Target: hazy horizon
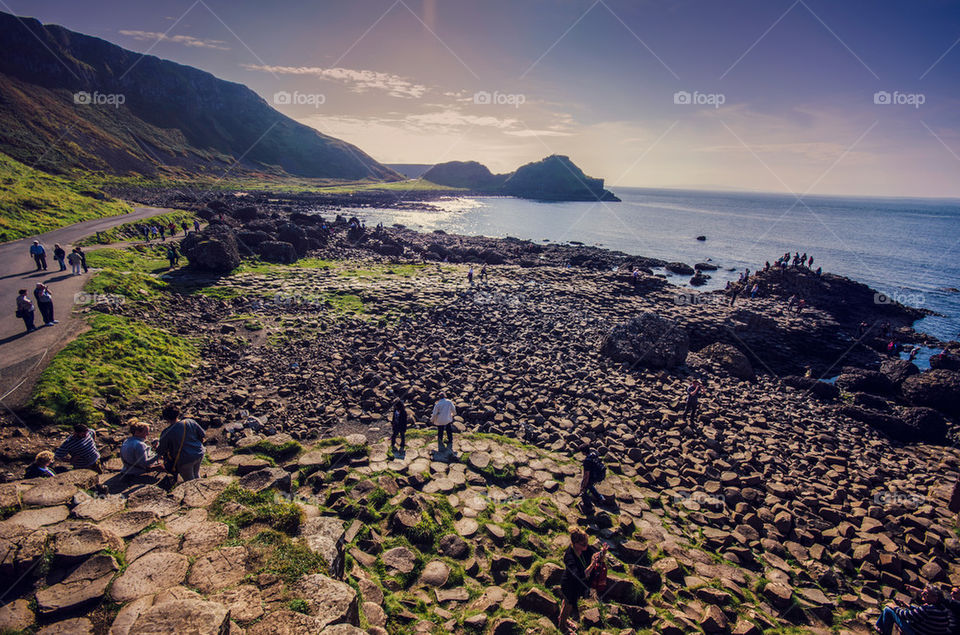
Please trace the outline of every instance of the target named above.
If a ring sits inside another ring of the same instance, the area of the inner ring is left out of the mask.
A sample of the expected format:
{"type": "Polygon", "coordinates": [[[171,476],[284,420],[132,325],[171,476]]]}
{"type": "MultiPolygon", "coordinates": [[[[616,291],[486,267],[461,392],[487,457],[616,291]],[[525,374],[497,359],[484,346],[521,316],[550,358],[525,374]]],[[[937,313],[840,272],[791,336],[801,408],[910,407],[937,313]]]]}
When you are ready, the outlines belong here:
{"type": "Polygon", "coordinates": [[[633,3],[602,0],[534,0],[521,4],[387,0],[289,5],[162,0],[146,5],[12,0],[3,9],[105,39],[129,49],[187,64],[250,87],[280,111],[326,134],[354,143],[382,163],[431,163],[473,159],[500,173],[550,154],[567,154],[589,175],[605,178],[608,186],[814,195],[960,199],[960,95],[955,80],[960,70],[960,8],[945,2],[909,3],[744,2],[720,6],[702,1],[633,3]]]}

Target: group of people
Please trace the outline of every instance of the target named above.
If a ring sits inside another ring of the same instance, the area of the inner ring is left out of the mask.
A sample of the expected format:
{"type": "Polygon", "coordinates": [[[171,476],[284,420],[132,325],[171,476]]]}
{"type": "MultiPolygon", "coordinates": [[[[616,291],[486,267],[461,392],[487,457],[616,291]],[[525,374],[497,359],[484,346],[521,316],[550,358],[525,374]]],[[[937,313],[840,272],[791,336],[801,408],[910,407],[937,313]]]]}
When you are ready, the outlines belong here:
{"type": "MultiPolygon", "coordinates": [[[[43,326],[52,326],[59,323],[55,318],[53,298],[50,287],[43,283],[37,283],[33,291],[33,300],[28,294],[28,289],[19,289],[16,301],[16,317],[22,319],[27,333],[37,330],[36,321],[36,311],[40,312],[43,326]]],[[[59,265],[61,271],[65,271],[67,262],[72,266],[72,275],[80,275],[88,271],[86,255],[80,246],[75,247],[68,255],[60,244],[55,244],[53,254],[55,259],[59,265]]],[[[34,240],[29,249],[29,253],[36,265],[36,271],[46,271],[48,266],[46,259],[46,250],[39,240],[34,240]]]]}
{"type": "MultiPolygon", "coordinates": [[[[82,270],[85,274],[88,270],[86,262],[86,255],[82,248],[78,246],[73,248],[69,256],[60,244],[55,244],[53,254],[53,256],[59,265],[59,271],[66,271],[68,262],[71,266],[73,275],[80,275],[82,270]]],[[[46,271],[48,267],[46,259],[46,250],[39,240],[34,240],[29,249],[30,256],[34,261],[36,265],[36,271],[46,271]]]]}
{"type": "MultiPolygon", "coordinates": [[[[488,273],[486,264],[483,264],[480,269],[479,276],[479,281],[482,282],[486,281],[488,273]]],[[[474,281],[474,267],[471,265],[468,270],[467,277],[469,285],[473,287],[474,281]]]]}
{"type": "MultiPolygon", "coordinates": [[[[165,242],[167,234],[172,238],[177,234],[177,226],[172,220],[166,224],[160,223],[143,223],[138,225],[138,230],[145,240],[149,242],[154,239],[157,238],[165,242]]],[[[185,219],[180,225],[185,236],[188,233],[189,225],[185,219]]],[[[194,229],[199,232],[200,224],[198,220],[194,220],[194,229]]]]}

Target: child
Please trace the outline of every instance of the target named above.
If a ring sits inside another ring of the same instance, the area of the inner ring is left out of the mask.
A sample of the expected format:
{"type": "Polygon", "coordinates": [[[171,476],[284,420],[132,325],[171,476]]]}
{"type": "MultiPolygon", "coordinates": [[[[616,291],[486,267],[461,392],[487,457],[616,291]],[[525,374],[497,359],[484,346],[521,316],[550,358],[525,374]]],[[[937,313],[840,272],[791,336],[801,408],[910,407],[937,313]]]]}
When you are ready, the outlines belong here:
{"type": "Polygon", "coordinates": [[[41,451],[36,455],[33,463],[27,467],[25,474],[25,478],[53,477],[56,474],[48,467],[54,458],[54,454],[49,451],[41,451]]]}

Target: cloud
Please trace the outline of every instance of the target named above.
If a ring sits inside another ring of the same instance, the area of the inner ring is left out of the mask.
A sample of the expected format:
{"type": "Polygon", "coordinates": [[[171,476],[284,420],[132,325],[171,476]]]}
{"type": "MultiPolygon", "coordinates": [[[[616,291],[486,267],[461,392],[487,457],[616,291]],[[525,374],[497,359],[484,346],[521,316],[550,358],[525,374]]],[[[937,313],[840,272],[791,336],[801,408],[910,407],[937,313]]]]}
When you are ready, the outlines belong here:
{"type": "Polygon", "coordinates": [[[302,67],[244,64],[243,67],[248,70],[268,72],[279,75],[306,75],[339,82],[348,85],[353,92],[364,92],[368,90],[381,90],[394,97],[413,99],[421,98],[428,91],[427,87],[400,76],[383,72],[342,68],[302,67]]]}
{"type": "Polygon", "coordinates": [[[195,48],[206,48],[220,50],[230,50],[225,41],[210,39],[202,39],[184,35],[169,35],[164,33],[135,30],[120,30],[119,34],[131,37],[137,40],[146,41],[162,41],[176,43],[195,48]]]}

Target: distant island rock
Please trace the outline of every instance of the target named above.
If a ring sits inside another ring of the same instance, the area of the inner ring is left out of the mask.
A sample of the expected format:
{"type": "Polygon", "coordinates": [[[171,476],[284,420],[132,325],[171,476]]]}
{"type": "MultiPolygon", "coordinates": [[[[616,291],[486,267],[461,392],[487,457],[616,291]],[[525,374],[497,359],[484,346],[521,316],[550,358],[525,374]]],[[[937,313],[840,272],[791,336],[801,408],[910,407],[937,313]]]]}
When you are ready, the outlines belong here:
{"type": "Polygon", "coordinates": [[[496,195],[505,195],[544,201],[621,201],[613,193],[603,188],[604,180],[588,176],[565,155],[551,155],[539,161],[526,164],[509,174],[494,174],[485,166],[475,161],[455,161],[438,164],[423,173],[422,178],[438,185],[468,189],[481,194],[496,195]]]}

